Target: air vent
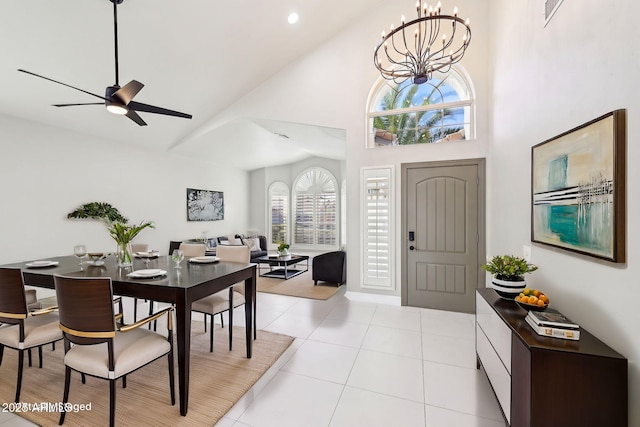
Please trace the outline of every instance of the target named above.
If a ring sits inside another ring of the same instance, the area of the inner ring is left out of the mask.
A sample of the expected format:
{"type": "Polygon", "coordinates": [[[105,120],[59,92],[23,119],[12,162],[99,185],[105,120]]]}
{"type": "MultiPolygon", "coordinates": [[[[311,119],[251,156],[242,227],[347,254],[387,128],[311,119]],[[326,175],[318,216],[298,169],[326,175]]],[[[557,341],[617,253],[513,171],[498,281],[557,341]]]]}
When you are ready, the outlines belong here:
{"type": "Polygon", "coordinates": [[[563,0],[545,0],[544,10],[545,22],[545,26],[546,26],[560,6],[562,4],[563,0]]]}

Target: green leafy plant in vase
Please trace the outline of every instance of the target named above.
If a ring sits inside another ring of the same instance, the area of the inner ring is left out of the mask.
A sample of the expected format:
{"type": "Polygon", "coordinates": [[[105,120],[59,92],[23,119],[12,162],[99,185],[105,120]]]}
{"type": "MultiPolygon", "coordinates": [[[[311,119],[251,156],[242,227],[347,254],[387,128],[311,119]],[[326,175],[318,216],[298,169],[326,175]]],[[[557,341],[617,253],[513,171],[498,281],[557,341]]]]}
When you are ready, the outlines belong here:
{"type": "Polygon", "coordinates": [[[480,267],[493,275],[492,282],[493,288],[499,296],[505,299],[513,299],[526,288],[526,282],[524,278],[524,274],[534,272],[538,267],[529,263],[523,258],[510,255],[500,255],[492,257],[490,261],[480,267]]]}
{"type": "Polygon", "coordinates": [[[107,203],[95,202],[91,202],[83,205],[67,215],[67,218],[86,219],[92,219],[99,220],[105,223],[110,235],[115,241],[117,245],[116,256],[119,267],[131,267],[133,258],[132,257],[131,241],[145,228],[155,228],[154,222],[145,222],[143,221],[136,225],[127,225],[128,219],[121,214],[116,208],[107,203]]]}
{"type": "Polygon", "coordinates": [[[284,256],[289,254],[289,249],[290,245],[285,243],[280,243],[277,250],[279,255],[284,256]]]}

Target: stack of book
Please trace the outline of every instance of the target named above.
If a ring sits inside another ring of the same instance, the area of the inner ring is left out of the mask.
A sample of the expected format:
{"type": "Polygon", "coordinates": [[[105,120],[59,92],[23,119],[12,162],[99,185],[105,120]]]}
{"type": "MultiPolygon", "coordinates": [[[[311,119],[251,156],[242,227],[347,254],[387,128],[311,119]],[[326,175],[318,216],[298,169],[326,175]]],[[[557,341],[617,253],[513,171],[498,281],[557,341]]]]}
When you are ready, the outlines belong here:
{"type": "Polygon", "coordinates": [[[561,313],[551,308],[547,308],[544,312],[529,311],[525,319],[537,334],[545,336],[574,340],[579,340],[580,334],[580,330],[579,325],[573,322],[561,313]]]}

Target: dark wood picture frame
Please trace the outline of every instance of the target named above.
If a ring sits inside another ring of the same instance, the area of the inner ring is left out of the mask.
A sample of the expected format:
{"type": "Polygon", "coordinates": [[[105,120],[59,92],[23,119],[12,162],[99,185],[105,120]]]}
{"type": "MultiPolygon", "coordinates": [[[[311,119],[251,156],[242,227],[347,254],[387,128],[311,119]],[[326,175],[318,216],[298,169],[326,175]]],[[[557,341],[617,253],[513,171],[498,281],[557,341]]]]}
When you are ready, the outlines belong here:
{"type": "Polygon", "coordinates": [[[626,255],[626,109],[613,111],[532,147],[531,152],[531,241],[552,246],[617,263],[624,263],[626,255]]]}
{"type": "Polygon", "coordinates": [[[224,197],[223,192],[207,190],[195,189],[187,188],[186,195],[187,221],[209,221],[224,220],[224,197]]]}

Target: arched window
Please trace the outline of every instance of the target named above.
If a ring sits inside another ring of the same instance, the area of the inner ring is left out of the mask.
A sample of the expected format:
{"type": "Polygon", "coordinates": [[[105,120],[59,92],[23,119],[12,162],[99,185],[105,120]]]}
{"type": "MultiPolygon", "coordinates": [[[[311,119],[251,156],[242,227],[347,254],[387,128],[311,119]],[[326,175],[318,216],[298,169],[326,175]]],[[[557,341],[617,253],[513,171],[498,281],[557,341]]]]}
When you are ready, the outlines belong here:
{"type": "Polygon", "coordinates": [[[459,70],[453,68],[446,73],[434,73],[433,78],[427,82],[417,86],[409,79],[399,85],[381,78],[371,92],[368,105],[368,147],[391,146],[424,143],[434,143],[470,139],[474,138],[474,99],[472,86],[459,70]]]}
{"type": "Polygon", "coordinates": [[[274,244],[285,243],[289,243],[289,235],[288,231],[289,223],[289,187],[283,182],[273,182],[268,189],[270,220],[270,242],[274,244]]]}
{"type": "Polygon", "coordinates": [[[298,176],[293,185],[293,196],[294,220],[293,229],[294,245],[301,246],[319,246],[336,247],[338,240],[337,182],[334,176],[328,171],[322,168],[315,167],[306,170],[298,176]]]}

